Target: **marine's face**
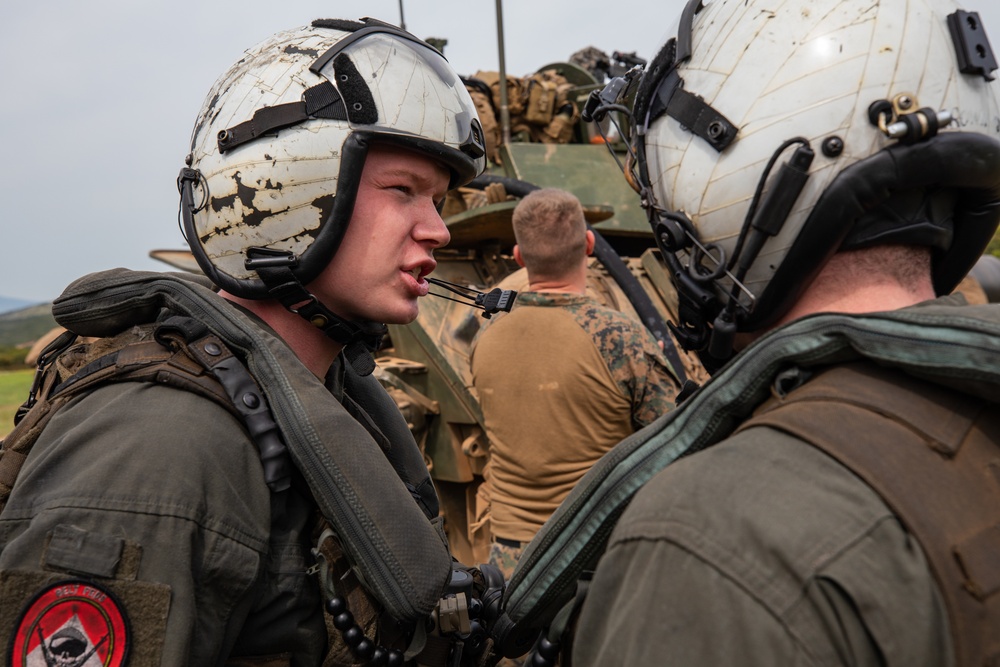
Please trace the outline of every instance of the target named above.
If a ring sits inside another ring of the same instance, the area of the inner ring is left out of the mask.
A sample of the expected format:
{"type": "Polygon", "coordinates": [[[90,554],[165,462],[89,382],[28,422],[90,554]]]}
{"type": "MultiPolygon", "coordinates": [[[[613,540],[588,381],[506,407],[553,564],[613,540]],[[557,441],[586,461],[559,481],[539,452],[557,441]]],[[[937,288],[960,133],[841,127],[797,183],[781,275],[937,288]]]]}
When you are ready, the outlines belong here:
{"type": "Polygon", "coordinates": [[[309,288],[321,301],[339,315],[352,320],[363,319],[386,323],[401,324],[413,321],[418,313],[417,299],[428,293],[427,275],[436,267],[432,250],[446,244],[451,237],[437,210],[448,189],[450,174],[442,165],[420,154],[391,146],[374,144],[370,149],[362,173],[352,218],[334,258],[309,288]]]}

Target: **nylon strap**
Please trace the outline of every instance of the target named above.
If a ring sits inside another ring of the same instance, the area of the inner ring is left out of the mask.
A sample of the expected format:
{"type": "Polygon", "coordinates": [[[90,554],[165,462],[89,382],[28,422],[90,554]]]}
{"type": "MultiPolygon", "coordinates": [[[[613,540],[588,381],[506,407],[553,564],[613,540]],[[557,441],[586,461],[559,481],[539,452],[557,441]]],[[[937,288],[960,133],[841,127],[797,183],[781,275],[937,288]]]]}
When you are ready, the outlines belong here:
{"type": "Polygon", "coordinates": [[[302,100],[258,109],[254,113],[251,119],[229,128],[219,134],[218,143],[220,153],[224,153],[259,137],[300,123],[313,118],[325,118],[339,120],[348,120],[348,115],[341,96],[335,87],[327,80],[306,90],[302,100]]]}
{"type": "Polygon", "coordinates": [[[287,309],[303,318],[322,331],[328,337],[345,346],[344,354],[356,372],[363,376],[370,375],[376,367],[372,353],[380,348],[387,329],[384,324],[373,322],[357,322],[344,319],[326,307],[302,285],[292,270],[292,265],[279,254],[272,255],[265,249],[252,248],[249,253],[248,268],[255,270],[268,289],[270,296],[278,300],[287,309]],[[259,255],[264,254],[263,262],[259,255]]]}
{"type": "Polygon", "coordinates": [[[728,119],[698,96],[689,92],[678,86],[673,92],[666,109],[667,114],[679,122],[693,133],[706,141],[719,152],[726,148],[736,137],[737,129],[728,119]]]}
{"type": "Polygon", "coordinates": [[[131,329],[112,338],[71,348],[65,357],[52,357],[39,369],[38,392],[34,403],[3,442],[0,451],[0,512],[4,508],[27,456],[50,419],[70,400],[105,383],[130,381],[156,383],[199,394],[225,408],[243,423],[260,452],[266,482],[273,492],[281,492],[290,486],[291,462],[264,396],[244,366],[218,337],[205,332],[189,345],[179,335],[162,337],[163,342],[149,338],[153,325],[131,329]],[[76,372],[61,381],[60,370],[65,371],[67,364],[76,372]],[[90,351],[100,356],[88,360],[90,351]]]}

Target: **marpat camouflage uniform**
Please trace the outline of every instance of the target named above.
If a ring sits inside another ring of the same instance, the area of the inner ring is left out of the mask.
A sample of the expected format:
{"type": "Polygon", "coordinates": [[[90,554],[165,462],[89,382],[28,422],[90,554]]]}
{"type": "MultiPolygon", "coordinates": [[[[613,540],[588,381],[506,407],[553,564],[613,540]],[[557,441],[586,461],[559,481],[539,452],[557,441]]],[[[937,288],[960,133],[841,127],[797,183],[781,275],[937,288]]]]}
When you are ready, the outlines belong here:
{"type": "Polygon", "coordinates": [[[564,293],[523,292],[511,313],[497,317],[475,340],[471,363],[474,385],[478,392],[490,445],[490,463],[485,474],[489,500],[489,521],[499,567],[511,570],[517,556],[514,544],[528,542],[594,462],[621,440],[672,409],[678,386],[656,341],[635,317],[604,306],[588,296],[564,293]]]}

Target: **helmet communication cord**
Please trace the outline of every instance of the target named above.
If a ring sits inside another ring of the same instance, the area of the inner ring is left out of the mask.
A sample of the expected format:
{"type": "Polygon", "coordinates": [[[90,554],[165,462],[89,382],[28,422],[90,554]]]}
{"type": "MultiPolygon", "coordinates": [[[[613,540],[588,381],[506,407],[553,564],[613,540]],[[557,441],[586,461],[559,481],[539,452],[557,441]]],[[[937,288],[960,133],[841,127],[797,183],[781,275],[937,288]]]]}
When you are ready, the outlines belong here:
{"type": "Polygon", "coordinates": [[[430,294],[441,298],[458,302],[483,311],[482,316],[487,319],[500,312],[510,312],[517,295],[516,291],[497,288],[485,293],[474,289],[439,279],[428,278],[428,282],[452,292],[462,298],[455,298],[437,293],[430,294]]]}

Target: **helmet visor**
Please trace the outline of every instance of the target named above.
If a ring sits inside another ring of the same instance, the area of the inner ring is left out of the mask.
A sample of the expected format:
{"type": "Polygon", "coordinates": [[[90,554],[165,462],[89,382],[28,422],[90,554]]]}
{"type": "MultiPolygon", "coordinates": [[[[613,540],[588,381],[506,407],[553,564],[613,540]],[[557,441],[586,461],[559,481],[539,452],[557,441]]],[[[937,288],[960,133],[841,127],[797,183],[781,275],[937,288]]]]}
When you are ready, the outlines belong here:
{"type": "Polygon", "coordinates": [[[377,116],[374,122],[359,123],[355,118],[349,121],[352,129],[413,140],[417,146],[442,151],[441,157],[450,162],[457,160],[466,163],[462,165],[451,164],[462,172],[474,170],[473,177],[485,168],[483,136],[475,107],[463,83],[439,52],[403,33],[397,34],[388,27],[362,30],[350,36],[318,59],[312,68],[336,86],[348,101],[353,96],[345,87],[365,85],[373,100],[377,116]],[[341,54],[348,56],[356,72],[347,74],[336,67],[341,54]],[[428,147],[427,141],[439,146],[428,147]]]}

